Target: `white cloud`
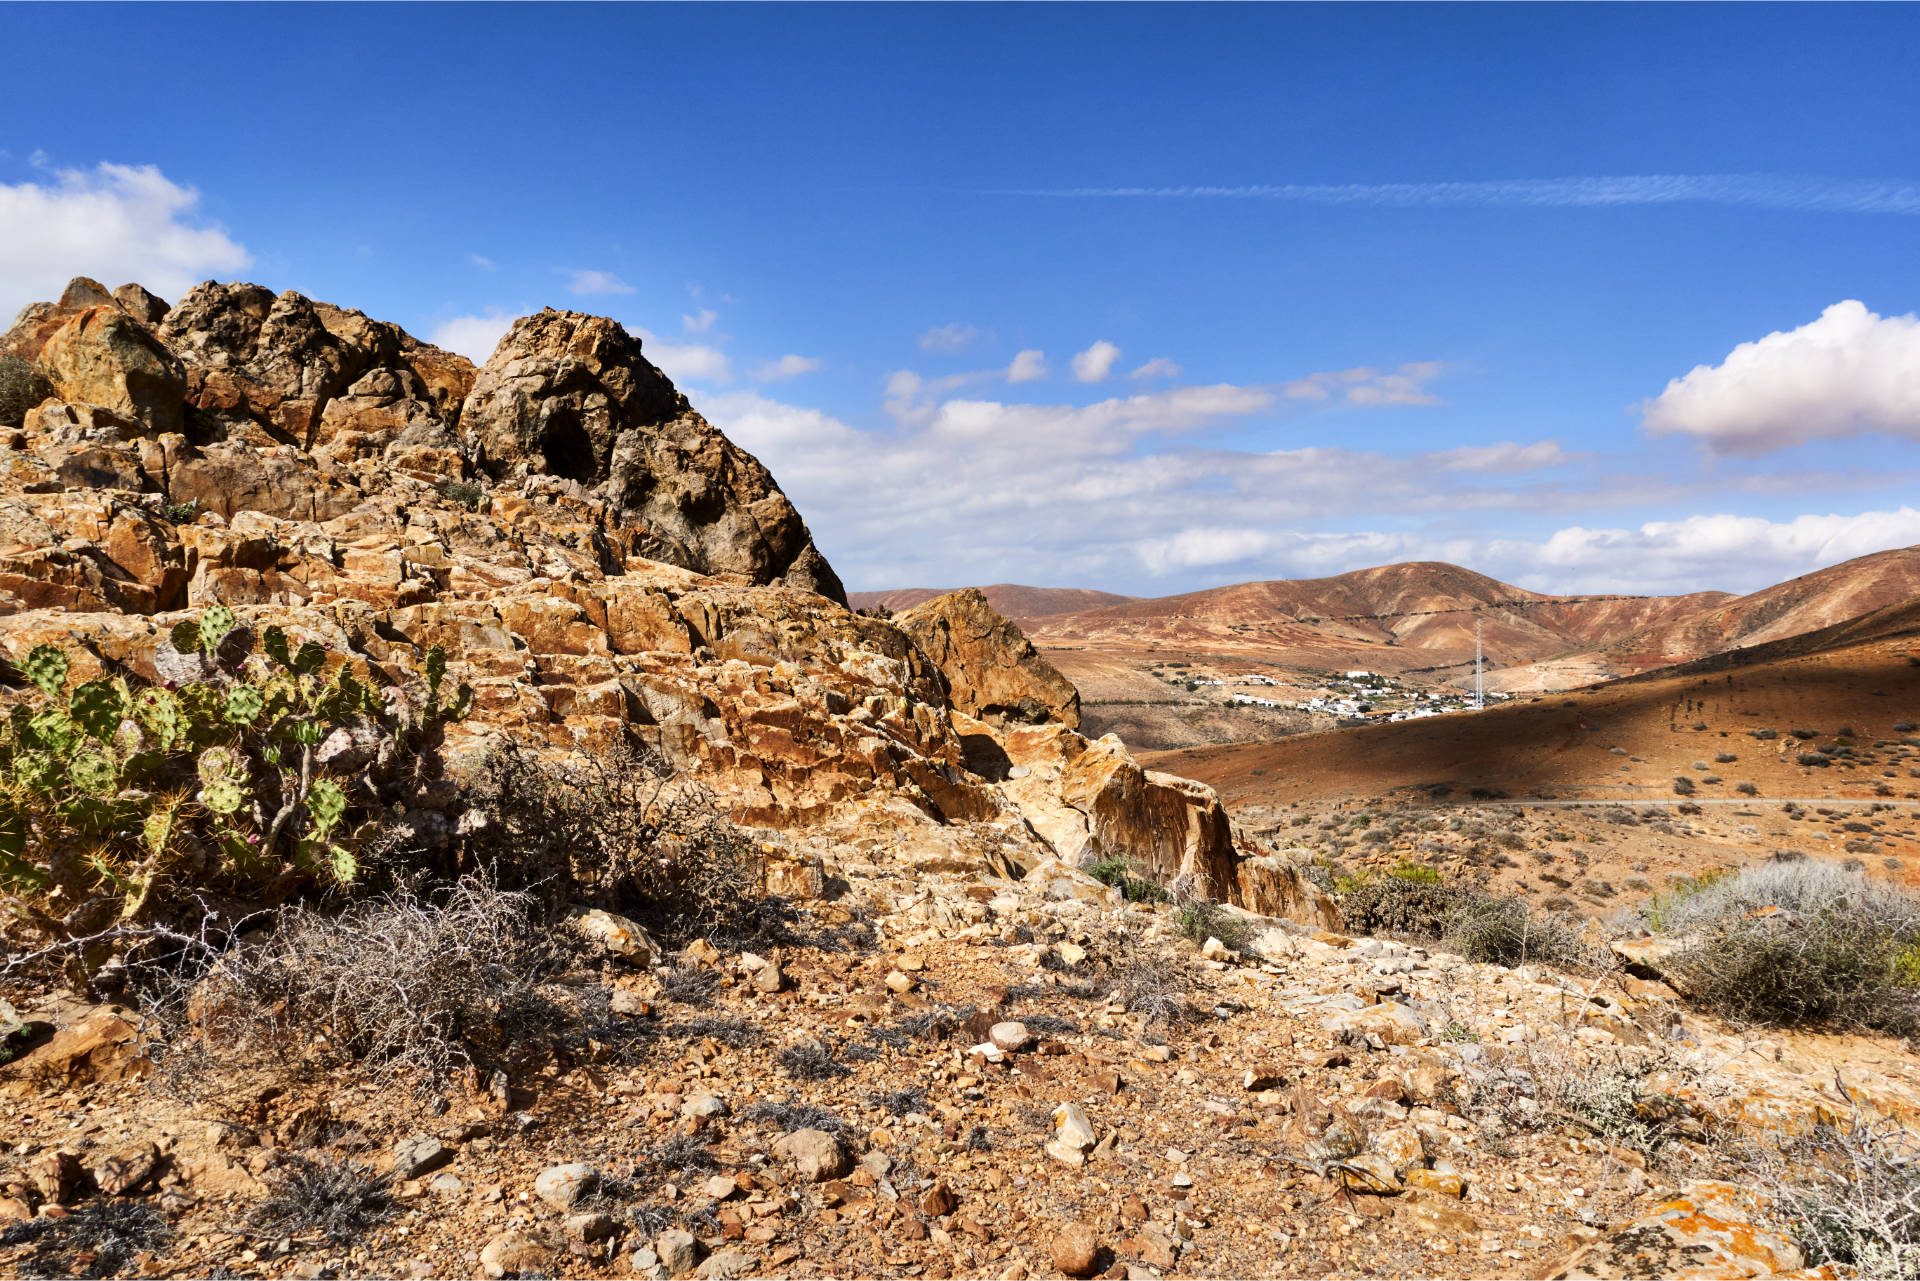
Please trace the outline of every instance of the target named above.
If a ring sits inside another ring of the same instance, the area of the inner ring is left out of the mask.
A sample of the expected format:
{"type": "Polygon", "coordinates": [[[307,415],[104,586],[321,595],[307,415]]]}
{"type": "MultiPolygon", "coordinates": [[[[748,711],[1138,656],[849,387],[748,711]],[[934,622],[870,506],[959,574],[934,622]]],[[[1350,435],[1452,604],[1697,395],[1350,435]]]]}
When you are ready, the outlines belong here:
{"type": "Polygon", "coordinates": [[[933,328],[920,335],[918,343],[921,350],[931,352],[953,352],[964,348],[981,336],[981,331],[973,326],[958,322],[933,328]]]}
{"type": "Polygon", "coordinates": [[[1556,440],[1547,440],[1524,445],[1509,441],[1487,446],[1461,447],[1428,455],[1431,461],[1437,466],[1449,471],[1500,474],[1522,473],[1558,466],[1577,460],[1581,456],[1565,452],[1556,440]]]}
{"type": "Polygon", "coordinates": [[[251,254],[220,227],[194,217],[200,193],[166,178],[157,167],[101,163],[91,171],[68,169],[55,172],[50,183],[0,184],[0,320],[7,319],[28,302],[58,298],[67,280],[79,274],[97,278],[110,287],[136,280],[172,301],[205,277],[236,273],[252,264],[251,254]]]}
{"type": "Polygon", "coordinates": [[[1109,342],[1101,340],[1071,358],[1071,366],[1075,379],[1083,383],[1095,383],[1105,380],[1121,353],[1120,348],[1109,342]]]}
{"type": "Polygon", "coordinates": [[[1017,353],[1006,372],[1006,380],[1010,385],[1044,380],[1049,376],[1049,369],[1042,350],[1035,349],[1024,349],[1017,353]]]}
{"type": "Polygon", "coordinates": [[[1336,402],[1355,406],[1428,405],[1440,403],[1437,397],[1426,391],[1425,384],[1441,375],[1446,369],[1444,362],[1428,361],[1403,364],[1390,371],[1367,367],[1318,373],[1286,383],[1282,388],[1283,394],[1292,399],[1323,402],[1336,402]]]}
{"type": "Polygon", "coordinates": [[[734,379],[731,364],[725,353],[714,347],[700,344],[675,344],[660,340],[652,331],[628,325],[628,331],[642,342],[643,355],[676,382],[693,381],[726,385],[734,379]]]}
{"type": "Polygon", "coordinates": [[[702,334],[711,330],[718,317],[718,312],[709,308],[704,308],[691,315],[682,315],[683,332],[687,334],[702,334]]]}
{"type": "Polygon", "coordinates": [[[497,264],[489,257],[478,254],[470,254],[469,259],[470,264],[479,269],[491,272],[497,270],[497,264]]]}
{"type": "Polygon", "coordinates": [[[510,329],[515,317],[497,309],[489,309],[484,313],[459,316],[440,323],[429,332],[428,341],[434,345],[464,356],[478,365],[483,365],[491,355],[500,338],[510,329]]]}
{"type": "Polygon", "coordinates": [[[1809,441],[1881,432],[1920,439],[1920,319],[1913,315],[1881,317],[1853,299],[1828,306],[1818,319],[1791,331],[1777,332],[1736,347],[1719,366],[1698,366],[1641,407],[1646,428],[1654,434],[1691,434],[1716,454],[1752,457],[1809,441]]]}
{"type": "Polygon", "coordinates": [[[1155,357],[1133,370],[1129,376],[1138,380],[1146,380],[1178,377],[1183,371],[1180,365],[1168,358],[1162,357],[1155,357]]]}
{"type": "Polygon", "coordinates": [[[885,383],[886,429],[860,430],[828,415],[746,390],[700,398],[702,412],[772,469],[848,582],[863,585],[913,581],[1047,581],[1125,584],[1150,566],[1161,573],[1237,555],[1251,555],[1249,576],[1290,572],[1272,558],[1289,546],[1285,532],[1306,523],[1378,513],[1400,521],[1415,513],[1437,520],[1465,510],[1558,510],[1568,505],[1565,487],[1520,474],[1563,457],[1551,442],[1410,455],[1315,447],[1261,452],[1208,446],[1209,430],[1275,413],[1299,414],[1317,406],[1285,399],[1274,389],[1227,384],[1170,388],[1077,405],[1016,402],[953,392],[957,379],[979,383],[979,374],[934,378],[899,369],[885,383]],[[1239,531],[1258,530],[1267,543],[1239,531]]]}
{"type": "Polygon", "coordinates": [[[821,369],[824,363],[821,359],[805,357],[795,354],[787,354],[774,361],[768,362],[758,367],[753,373],[754,380],[764,382],[785,380],[821,369]]]}
{"type": "Polygon", "coordinates": [[[636,289],[612,273],[599,270],[580,270],[572,273],[569,286],[572,293],[579,296],[610,295],[625,295],[634,293],[636,289]]]}

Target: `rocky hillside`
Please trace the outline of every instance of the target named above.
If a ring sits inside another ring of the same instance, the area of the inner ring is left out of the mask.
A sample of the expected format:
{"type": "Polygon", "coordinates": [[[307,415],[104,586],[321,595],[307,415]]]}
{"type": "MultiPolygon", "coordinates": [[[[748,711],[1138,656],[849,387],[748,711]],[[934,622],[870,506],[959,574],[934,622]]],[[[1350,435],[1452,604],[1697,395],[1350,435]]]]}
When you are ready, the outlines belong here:
{"type": "MultiPolygon", "coordinates": [[[[13,660],[44,642],[75,652],[75,680],[123,671],[152,680],[160,636],[187,612],[212,604],[322,638],[377,687],[407,680],[437,643],[476,702],[447,745],[457,775],[503,733],[563,748],[641,742],[717,791],[739,823],[790,834],[796,860],[837,842],[884,850],[908,866],[1020,869],[1094,853],[1135,857],[1168,879],[1189,875],[1221,898],[1287,908],[1298,890],[1235,838],[1209,790],[1139,769],[1116,740],[1090,742],[1076,733],[1078,694],[976,593],[930,600],[897,625],[848,611],[838,579],[767,470],[705,422],[616,322],[552,310],[518,320],[482,369],[357,312],[250,285],[202,284],[172,307],[140,288],[75,280],[59,302],[28,306],[0,346],[45,394],[0,430],[0,613],[13,660]]],[[[444,844],[460,819],[460,789],[445,787],[407,815],[418,841],[444,844]]]]}
{"type": "MultiPolygon", "coordinates": [[[[1011,619],[1025,620],[1128,603],[1138,598],[1079,588],[1046,588],[1009,584],[993,584],[978,589],[995,610],[1011,619]]],[[[885,608],[891,610],[907,610],[955,589],[906,588],[900,589],[849,593],[849,603],[859,609],[885,608]]]]}

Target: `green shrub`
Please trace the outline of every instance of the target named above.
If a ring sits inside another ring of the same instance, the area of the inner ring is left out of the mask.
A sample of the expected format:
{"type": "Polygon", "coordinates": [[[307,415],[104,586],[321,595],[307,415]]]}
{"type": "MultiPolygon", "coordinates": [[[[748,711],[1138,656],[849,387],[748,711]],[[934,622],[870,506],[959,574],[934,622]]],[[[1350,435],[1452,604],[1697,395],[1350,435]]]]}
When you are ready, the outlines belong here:
{"type": "Polygon", "coordinates": [[[1196,946],[1204,944],[1209,937],[1218,938],[1222,944],[1236,951],[1243,950],[1252,939],[1254,931],[1250,923],[1219,904],[1205,899],[1194,899],[1181,906],[1175,914],[1174,923],[1177,931],[1196,946]]]}
{"type": "Polygon", "coordinates": [[[1431,884],[1439,884],[1442,878],[1437,870],[1426,866],[1405,862],[1401,862],[1388,871],[1388,875],[1409,881],[1431,884]]]}
{"type": "Polygon", "coordinates": [[[1102,883],[1121,890],[1124,898],[1129,902],[1169,902],[1172,896],[1157,883],[1136,874],[1143,868],[1137,860],[1123,856],[1104,856],[1083,864],[1081,869],[1102,883]]]}
{"type": "Polygon", "coordinates": [[[1869,879],[1864,872],[1816,860],[1761,863],[1669,900],[1646,915],[1665,931],[1689,939],[1689,945],[1662,964],[1675,975],[1675,986],[1711,1010],[1744,1022],[1771,1025],[1823,1025],[1875,1029],[1902,1035],[1920,1031],[1920,986],[1915,986],[1915,950],[1920,943],[1920,902],[1895,888],[1869,879]]]}
{"type": "Polygon", "coordinates": [[[1335,884],[1342,887],[1340,908],[1348,928],[1359,934],[1389,933],[1436,938],[1442,933],[1446,914],[1453,905],[1454,891],[1437,882],[1390,875],[1362,879],[1342,878],[1335,884]]]}
{"type": "Polygon", "coordinates": [[[64,938],[68,927],[35,906],[51,890],[65,902],[116,900],[120,916],[138,917],[171,878],[180,890],[293,887],[302,880],[346,883],[359,871],[358,851],[377,834],[382,798],[368,785],[375,772],[409,758],[439,722],[465,715],[469,691],[443,705],[445,654],[436,646],[426,654],[424,696],[390,701],[315,641],[297,642],[277,626],[267,626],[256,654],[254,630],[222,605],[176,625],[153,655],[165,684],[150,685],[115,676],[69,686],[70,657],[56,646],[40,645],[14,664],[33,688],[0,722],[0,889],[19,896],[23,912],[44,932],[64,938]]]}
{"type": "Polygon", "coordinates": [[[447,501],[471,511],[478,511],[486,501],[487,494],[483,486],[474,482],[455,479],[445,482],[440,489],[440,496],[447,501]]]}
{"type": "Polygon", "coordinates": [[[1591,962],[1591,951],[1575,932],[1560,922],[1533,914],[1524,898],[1472,890],[1459,893],[1442,919],[1441,937],[1444,944],[1470,961],[1511,967],[1531,962],[1570,967],[1591,962]]]}

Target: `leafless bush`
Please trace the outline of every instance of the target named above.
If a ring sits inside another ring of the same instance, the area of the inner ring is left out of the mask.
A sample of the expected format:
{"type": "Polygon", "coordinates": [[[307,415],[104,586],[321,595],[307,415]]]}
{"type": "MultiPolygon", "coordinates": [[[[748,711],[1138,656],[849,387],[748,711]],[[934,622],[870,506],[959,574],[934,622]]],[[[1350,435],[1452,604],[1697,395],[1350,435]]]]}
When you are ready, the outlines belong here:
{"type": "Polygon", "coordinates": [[[744,1116],[748,1120],[764,1124],[785,1132],[808,1128],[842,1136],[850,1134],[852,1129],[843,1118],[828,1109],[792,1100],[768,1100],[750,1106],[744,1116]]]}
{"type": "Polygon", "coordinates": [[[318,1232],[335,1245],[354,1245],[369,1229],[394,1217],[399,1212],[385,1178],[348,1159],[314,1159],[295,1155],[267,1176],[271,1195],[249,1215],[250,1226],[271,1237],[307,1236],[318,1232]]]}
{"type": "Polygon", "coordinates": [[[15,1265],[22,1277],[112,1277],[131,1267],[135,1253],[154,1250],[174,1235],[163,1214],[153,1205],[137,1202],[89,1202],[71,1209],[65,1216],[33,1219],[10,1224],[0,1232],[0,1249],[32,1244],[32,1251],[15,1265]]]}
{"type": "Polygon", "coordinates": [[[717,971],[701,966],[671,966],[661,980],[662,993],[670,1000],[696,1008],[703,1008],[711,1004],[713,996],[721,984],[721,976],[717,971]]]}
{"type": "Polygon", "coordinates": [[[182,1024],[163,1058],[172,1079],[187,1083],[210,1063],[248,1059],[286,1059],[322,1068],[357,1061],[383,1083],[403,1082],[423,1090],[465,1067],[506,1066],[566,1035],[576,1017],[563,992],[545,982],[571,959],[567,936],[540,926],[532,897],[466,878],[432,901],[401,890],[330,916],[306,907],[284,908],[269,929],[225,953],[196,984],[183,982],[167,1003],[182,1024]]]}
{"type": "Polygon", "coordinates": [[[1749,1176],[1772,1200],[1805,1251],[1809,1265],[1842,1264],[1867,1277],[1920,1278],[1920,1137],[1889,1122],[1872,1122],[1857,1114],[1844,1125],[1823,1125],[1774,1147],[1754,1149],[1746,1161],[1749,1176]]]}
{"type": "Polygon", "coordinates": [[[1112,988],[1121,998],[1128,1012],[1142,1015],[1149,1029],[1163,1029],[1195,1022],[1201,1016],[1189,998],[1195,987],[1194,978],[1186,963],[1144,943],[1130,951],[1118,953],[1127,957],[1117,968],[1112,980],[1112,988]]]}
{"type": "Polygon", "coordinates": [[[824,1041],[806,1041],[787,1048],[778,1055],[780,1067],[791,1076],[804,1080],[821,1080],[846,1075],[849,1070],[840,1060],[834,1045],[824,1041]]]}
{"type": "Polygon", "coordinates": [[[658,753],[619,747],[554,759],[529,746],[510,742],[497,748],[474,786],[475,803],[488,819],[469,839],[470,855],[508,887],[535,890],[551,898],[590,902],[636,916],[669,940],[709,937],[753,938],[766,933],[770,924],[763,858],[755,842],[733,825],[710,792],[674,771],[658,753]]]}

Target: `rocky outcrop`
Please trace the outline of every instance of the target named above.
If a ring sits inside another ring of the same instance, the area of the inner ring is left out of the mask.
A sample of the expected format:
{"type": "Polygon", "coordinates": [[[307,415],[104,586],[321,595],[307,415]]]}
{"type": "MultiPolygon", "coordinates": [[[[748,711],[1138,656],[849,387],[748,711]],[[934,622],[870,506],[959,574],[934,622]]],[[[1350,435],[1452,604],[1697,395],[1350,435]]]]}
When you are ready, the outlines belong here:
{"type": "MultiPolygon", "coordinates": [[[[12,658],[45,641],[75,652],[76,679],[122,669],[151,680],[158,638],[184,613],[216,602],[317,638],[362,664],[375,682],[415,678],[427,647],[441,643],[477,702],[446,744],[456,774],[504,734],[565,749],[644,743],[708,785],[739,822],[784,839],[794,858],[779,874],[801,888],[823,885],[822,860],[857,850],[917,873],[956,871],[1017,877],[1042,864],[1121,854],[1157,878],[1259,910],[1293,910],[1305,901],[1273,875],[1248,878],[1227,817],[1211,788],[1140,768],[1116,737],[1091,742],[1077,733],[1078,694],[978,592],[952,593],[892,622],[851,613],[799,517],[763,467],[702,420],[614,322],[552,311],[520,321],[481,371],[362,314],[247,285],[201,285],[171,308],[139,291],[76,282],[62,302],[27,311],[40,360],[70,381],[0,436],[0,644],[12,658]],[[176,371],[177,431],[134,373],[164,356],[176,371]],[[61,354],[108,331],[96,367],[61,354]]],[[[408,814],[419,841],[448,840],[450,808],[408,814]]]]}
{"type": "Polygon", "coordinates": [[[929,600],[893,619],[945,675],[954,708],[993,724],[1057,722],[1075,730],[1080,725],[1080,697],[1076,688],[1038,653],[1020,628],[997,612],[978,589],[968,588],[929,600]]]}
{"type": "Polygon", "coordinates": [[[482,468],[495,477],[549,476],[579,483],[604,499],[638,530],[638,554],[708,574],[738,573],[755,582],[780,582],[845,603],[844,588],[812,542],[804,523],[764,466],[708,424],[641,353],[641,343],[613,320],[551,309],[518,320],[481,371],[463,411],[466,430],[477,443],[482,468]]]}

